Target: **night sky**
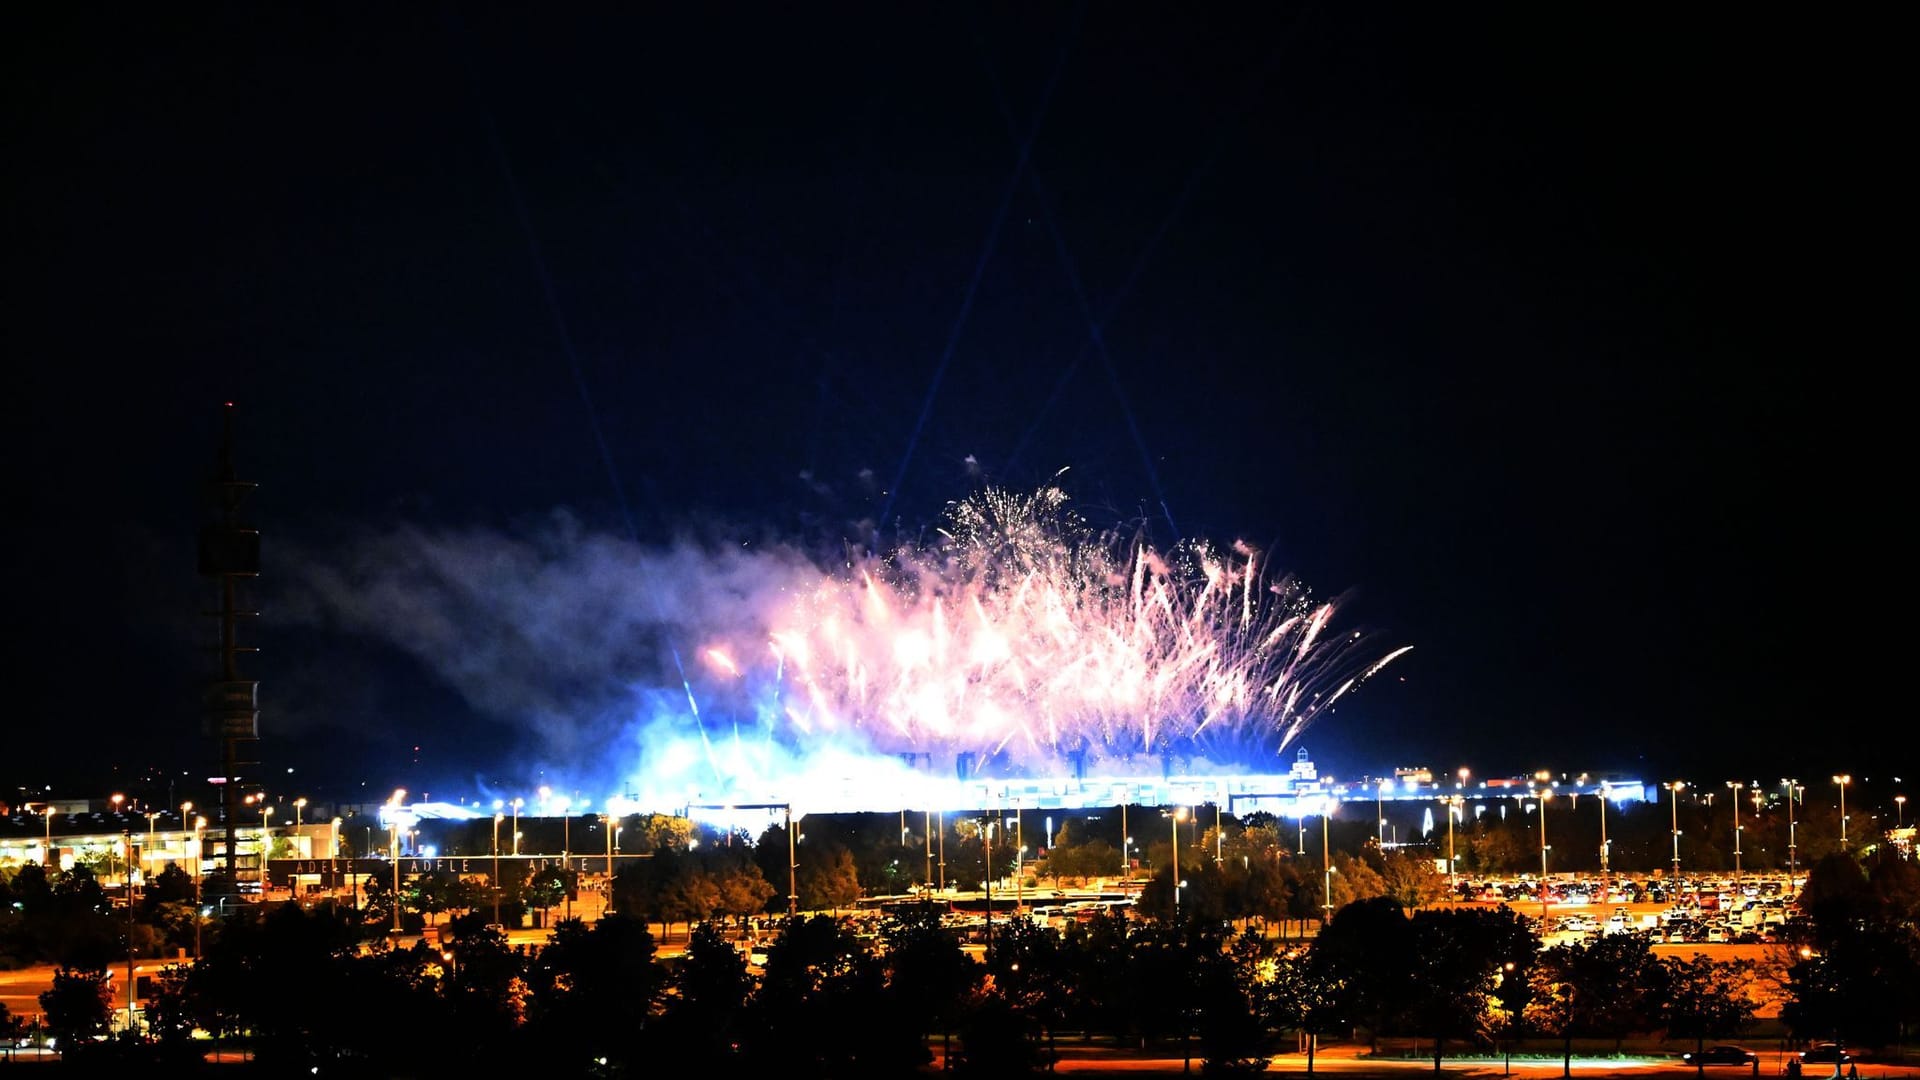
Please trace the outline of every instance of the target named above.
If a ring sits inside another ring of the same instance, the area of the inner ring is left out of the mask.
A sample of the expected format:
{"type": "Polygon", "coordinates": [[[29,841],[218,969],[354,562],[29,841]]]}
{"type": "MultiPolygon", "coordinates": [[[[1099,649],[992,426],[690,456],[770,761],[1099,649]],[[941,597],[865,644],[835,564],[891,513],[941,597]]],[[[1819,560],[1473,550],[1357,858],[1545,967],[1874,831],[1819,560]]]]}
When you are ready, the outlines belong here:
{"type": "Polygon", "coordinates": [[[1912,297],[1912,176],[1890,27],[1719,13],[1264,6],[1156,16],[1115,6],[693,6],[541,19],[440,9],[42,11],[6,34],[6,258],[15,546],[6,783],[96,785],[150,768],[210,775],[195,695],[213,668],[193,541],[228,399],[266,557],[247,673],[262,680],[264,774],[296,767],[318,785],[493,782],[512,775],[530,739],[525,718],[316,600],[310,568],[350,561],[396,531],[443,530],[476,542],[569,532],[658,544],[690,532],[819,546],[923,529],[979,485],[1061,483],[1095,524],[1254,545],[1345,606],[1343,620],[1415,650],[1304,737],[1323,767],[1348,776],[1404,764],[1726,777],[1912,767],[1909,709],[1887,702],[1905,617],[1891,533],[1910,485],[1889,474],[1912,297]]]}

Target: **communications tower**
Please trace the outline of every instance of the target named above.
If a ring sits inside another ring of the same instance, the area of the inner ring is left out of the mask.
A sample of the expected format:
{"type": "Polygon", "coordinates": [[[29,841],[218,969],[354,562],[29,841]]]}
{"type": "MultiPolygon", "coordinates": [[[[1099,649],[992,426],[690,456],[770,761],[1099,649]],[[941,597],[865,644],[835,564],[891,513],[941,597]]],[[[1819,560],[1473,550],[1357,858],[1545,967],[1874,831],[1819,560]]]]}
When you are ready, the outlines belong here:
{"type": "Polygon", "coordinates": [[[258,682],[244,679],[239,671],[239,654],[259,651],[239,644],[237,628],[242,619],[257,616],[259,612],[241,609],[241,582],[258,576],[260,567],[259,532],[241,522],[241,507],[257,485],[237,479],[233,450],[234,405],[227,401],[224,411],[224,433],[214,472],[206,488],[208,517],[199,534],[198,556],[199,574],[213,580],[218,590],[218,609],[202,613],[219,621],[219,676],[208,685],[204,698],[204,731],[219,743],[222,764],[221,795],[224,820],[226,885],[230,889],[237,885],[236,865],[240,767],[256,763],[244,758],[258,739],[258,682]]]}

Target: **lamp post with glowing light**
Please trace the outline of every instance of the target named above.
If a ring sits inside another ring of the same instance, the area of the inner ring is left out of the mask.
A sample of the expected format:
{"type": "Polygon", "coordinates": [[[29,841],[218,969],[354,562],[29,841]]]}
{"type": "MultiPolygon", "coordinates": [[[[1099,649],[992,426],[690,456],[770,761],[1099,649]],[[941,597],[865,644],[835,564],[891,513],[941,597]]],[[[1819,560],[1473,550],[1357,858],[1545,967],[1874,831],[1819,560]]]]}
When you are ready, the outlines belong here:
{"type": "Polygon", "coordinates": [[[517,797],[510,802],[513,812],[512,854],[516,857],[520,854],[519,849],[519,840],[521,835],[518,825],[518,815],[523,802],[521,798],[517,797]]]}
{"type": "MultiPolygon", "coordinates": [[[[790,922],[797,918],[797,852],[792,811],[790,803],[784,808],[785,818],[785,829],[789,843],[789,876],[788,913],[790,922]]],[[[944,858],[942,857],[942,868],[944,868],[944,858]]]]}
{"type": "Polygon", "coordinates": [[[1833,775],[1833,782],[1839,789],[1840,827],[1840,848],[1843,853],[1848,849],[1848,837],[1847,833],[1848,821],[1845,805],[1845,792],[1851,781],[1851,774],[1833,775]]]}
{"type": "Polygon", "coordinates": [[[145,863],[152,860],[152,853],[157,845],[156,834],[156,822],[161,812],[149,812],[145,814],[149,824],[149,842],[141,856],[141,861],[143,873],[143,883],[145,878],[144,869],[145,863]]]}
{"type": "Polygon", "coordinates": [[[43,852],[43,860],[47,866],[51,868],[57,866],[57,859],[54,854],[51,838],[51,822],[54,810],[50,800],[43,808],[43,815],[45,827],[45,838],[43,852]]]}
{"type": "MultiPolygon", "coordinates": [[[[504,818],[503,813],[497,812],[493,817],[492,840],[492,857],[493,871],[491,880],[493,905],[493,923],[500,926],[500,897],[499,828],[504,818]]],[[[609,877],[611,873],[611,846],[609,841],[609,877]]]]}
{"type": "Polygon", "coordinates": [[[1130,870],[1129,848],[1131,843],[1127,823],[1127,795],[1123,789],[1121,802],[1122,826],[1122,850],[1121,879],[1127,878],[1130,870]]]}
{"type": "Polygon", "coordinates": [[[1547,918],[1549,907],[1548,862],[1549,847],[1546,832],[1546,810],[1548,802],[1553,796],[1552,788],[1542,788],[1538,794],[1541,868],[1540,900],[1543,926],[1547,918]]]}
{"type": "Polygon", "coordinates": [[[201,937],[201,928],[204,921],[203,914],[200,906],[202,898],[202,881],[201,877],[204,839],[204,831],[208,822],[204,816],[197,816],[194,821],[195,836],[194,847],[195,870],[193,883],[194,891],[195,956],[197,960],[202,954],[201,937]]]}
{"type": "Polygon", "coordinates": [[[128,944],[126,997],[127,1019],[127,1032],[135,1033],[135,966],[134,911],[132,892],[131,869],[133,856],[130,830],[123,830],[123,840],[128,867],[126,888],[128,944]]]}
{"type": "Polygon", "coordinates": [[[1447,806],[1448,842],[1448,865],[1449,891],[1454,894],[1453,899],[1458,900],[1456,863],[1454,839],[1454,821],[1464,804],[1463,796],[1456,794],[1443,800],[1447,806]]]}
{"type": "Polygon", "coordinates": [[[1904,818],[1903,814],[1906,797],[1904,794],[1897,794],[1892,798],[1896,805],[1896,830],[1900,829],[1904,827],[1904,818]]]}
{"type": "Polygon", "coordinates": [[[1674,888],[1678,890],[1680,874],[1680,831],[1677,824],[1677,800],[1680,791],[1686,787],[1685,782],[1677,780],[1663,785],[1670,793],[1670,808],[1672,843],[1672,861],[1674,888]]]}
{"type": "Polygon", "coordinates": [[[1606,780],[1600,783],[1600,847],[1599,852],[1601,871],[1604,876],[1609,873],[1610,843],[1607,838],[1606,829],[1606,807],[1609,791],[1609,784],[1606,780]]]}
{"type": "Polygon", "coordinates": [[[1330,819],[1334,804],[1332,797],[1328,796],[1322,802],[1323,827],[1322,831],[1323,851],[1323,927],[1330,923],[1333,910],[1331,895],[1331,879],[1333,871],[1330,860],[1330,846],[1329,841],[1330,819]]]}
{"type": "Polygon", "coordinates": [[[398,811],[405,796],[405,789],[397,789],[390,800],[389,807],[393,812],[390,817],[390,858],[392,878],[393,931],[397,936],[402,930],[400,891],[399,840],[399,818],[398,811]]]}
{"type": "Polygon", "coordinates": [[[1172,829],[1172,842],[1171,879],[1174,917],[1177,922],[1179,911],[1179,890],[1180,882],[1178,852],[1178,823],[1186,818],[1186,807],[1176,807],[1170,816],[1172,829]]]}
{"type": "Polygon", "coordinates": [[[1797,872],[1797,825],[1795,819],[1795,805],[1800,787],[1795,779],[1782,778],[1781,782],[1787,793],[1787,802],[1789,814],[1789,887],[1791,888],[1797,872]]]}
{"type": "Polygon", "coordinates": [[[1737,781],[1728,781],[1725,786],[1735,794],[1730,801],[1732,805],[1735,846],[1733,854],[1735,863],[1734,873],[1736,882],[1742,876],[1742,828],[1739,817],[1741,793],[1745,787],[1744,783],[1737,781]]]}
{"type": "Polygon", "coordinates": [[[1376,805],[1377,843],[1384,851],[1386,821],[1384,817],[1383,802],[1387,782],[1383,780],[1376,785],[1376,805]]]}

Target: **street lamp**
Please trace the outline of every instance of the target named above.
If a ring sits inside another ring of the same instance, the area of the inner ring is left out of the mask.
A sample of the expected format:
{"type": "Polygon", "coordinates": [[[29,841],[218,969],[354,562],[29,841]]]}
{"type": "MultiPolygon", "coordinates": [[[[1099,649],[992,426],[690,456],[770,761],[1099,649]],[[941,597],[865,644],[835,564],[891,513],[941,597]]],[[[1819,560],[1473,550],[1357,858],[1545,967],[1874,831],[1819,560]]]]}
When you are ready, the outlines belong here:
{"type": "Polygon", "coordinates": [[[1384,852],[1386,819],[1384,818],[1383,805],[1384,792],[1387,786],[1387,781],[1381,780],[1376,787],[1376,801],[1377,843],[1384,852]]]}
{"type": "Polygon", "coordinates": [[[135,1032],[135,966],[134,911],[132,892],[131,869],[133,856],[130,830],[123,830],[123,840],[128,867],[126,879],[127,931],[128,954],[127,961],[127,1032],[135,1032]]]}
{"type": "Polygon", "coordinates": [[[1745,783],[1737,781],[1728,781],[1725,786],[1735,794],[1731,800],[1733,816],[1735,847],[1733,854],[1735,862],[1735,880],[1738,881],[1742,873],[1741,859],[1742,855],[1741,835],[1742,831],[1739,814],[1740,792],[1744,790],[1745,783]]]}
{"type": "MultiPolygon", "coordinates": [[[[797,917],[797,861],[796,842],[791,804],[784,806],[785,822],[785,830],[789,844],[789,882],[788,907],[789,923],[793,922],[797,917]]],[[[942,874],[944,871],[944,857],[942,853],[942,874]]]]}
{"type": "Polygon", "coordinates": [[[1685,782],[1677,780],[1663,785],[1670,793],[1670,811],[1673,852],[1672,859],[1674,888],[1678,890],[1680,873],[1680,856],[1679,843],[1680,831],[1677,825],[1677,800],[1680,791],[1686,787],[1685,782]]]}
{"type": "Polygon", "coordinates": [[[201,876],[203,852],[203,836],[208,820],[203,816],[197,816],[194,821],[195,836],[194,859],[194,892],[195,956],[196,960],[202,955],[201,928],[204,921],[200,905],[203,898],[201,876]]]}
{"type": "Polygon", "coordinates": [[[1607,838],[1606,829],[1606,806],[1610,788],[1609,782],[1603,780],[1600,785],[1600,848],[1599,852],[1601,869],[1603,877],[1609,873],[1610,844],[1607,838]]]}
{"type": "MultiPolygon", "coordinates": [[[[500,925],[500,885],[499,880],[500,872],[498,839],[499,835],[499,827],[505,816],[497,811],[493,818],[492,843],[492,858],[493,870],[491,882],[493,897],[493,921],[495,925],[500,925]]],[[[609,877],[611,876],[611,843],[609,839],[608,869],[609,877]]]]}
{"type": "Polygon", "coordinates": [[[1538,795],[1541,862],[1541,875],[1540,896],[1543,928],[1548,915],[1549,903],[1548,870],[1548,857],[1549,847],[1546,834],[1546,807],[1553,794],[1551,788],[1542,788],[1538,795]]]}
{"type": "Polygon", "coordinates": [[[1789,889],[1791,890],[1797,870],[1796,850],[1797,842],[1797,828],[1794,812],[1797,793],[1800,787],[1795,779],[1782,778],[1781,782],[1787,793],[1789,817],[1789,889]]]}
{"type": "Polygon", "coordinates": [[[1129,849],[1131,842],[1127,824],[1127,796],[1124,789],[1121,794],[1122,834],[1123,841],[1122,848],[1121,879],[1126,879],[1130,870],[1129,859],[1129,849]]]}
{"type": "Polygon", "coordinates": [[[1330,860],[1328,835],[1330,830],[1330,819],[1334,806],[1334,799],[1330,795],[1322,801],[1323,828],[1322,832],[1323,850],[1323,927],[1330,922],[1333,909],[1331,897],[1331,878],[1333,871],[1330,860]]]}
{"type": "Polygon", "coordinates": [[[1464,802],[1463,796],[1456,794],[1444,800],[1447,806],[1448,844],[1448,868],[1449,890],[1456,902],[1459,898],[1457,892],[1456,865],[1454,838],[1454,820],[1464,802]]]}
{"type": "Polygon", "coordinates": [[[149,842],[142,854],[141,860],[143,871],[143,883],[144,881],[144,865],[152,859],[152,853],[156,846],[156,819],[161,816],[161,812],[149,812],[145,814],[149,824],[149,842]]]}
{"type": "Polygon", "coordinates": [[[1897,794],[1892,798],[1896,805],[1896,829],[1903,828],[1904,817],[1903,816],[1905,798],[1904,794],[1897,794]]]}
{"type": "Polygon", "coordinates": [[[400,893],[399,846],[399,818],[398,811],[406,794],[404,789],[396,789],[389,803],[389,807],[393,812],[389,819],[390,831],[390,858],[392,879],[393,932],[398,935],[402,929],[400,893]]]}
{"type": "Polygon", "coordinates": [[[513,856],[519,856],[519,841],[521,834],[518,828],[518,821],[519,811],[523,803],[521,798],[516,797],[511,803],[513,811],[513,856]]]}
{"type": "Polygon", "coordinates": [[[1172,832],[1172,844],[1171,879],[1174,916],[1177,922],[1179,911],[1179,884],[1180,880],[1178,854],[1178,823],[1186,818],[1186,807],[1176,807],[1170,816],[1172,832]]]}
{"type": "Polygon", "coordinates": [[[57,865],[57,860],[54,854],[51,839],[51,822],[54,810],[50,800],[43,808],[43,816],[45,824],[45,838],[43,852],[43,860],[47,866],[52,867],[57,865]]]}
{"type": "Polygon", "coordinates": [[[1833,775],[1833,781],[1839,788],[1840,823],[1841,827],[1840,836],[1840,845],[1843,852],[1847,850],[1848,842],[1847,834],[1848,818],[1845,806],[1845,792],[1851,781],[1851,774],[1833,775]]]}

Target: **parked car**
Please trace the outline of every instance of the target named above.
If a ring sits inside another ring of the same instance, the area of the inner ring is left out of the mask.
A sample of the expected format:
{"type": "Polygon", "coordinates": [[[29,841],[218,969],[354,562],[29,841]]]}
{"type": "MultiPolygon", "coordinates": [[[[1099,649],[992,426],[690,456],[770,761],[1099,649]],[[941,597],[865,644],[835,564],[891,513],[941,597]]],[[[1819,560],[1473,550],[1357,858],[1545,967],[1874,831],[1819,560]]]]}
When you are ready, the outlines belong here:
{"type": "Polygon", "coordinates": [[[1730,1045],[1711,1046],[1700,1053],[1689,1052],[1682,1055],[1682,1061],[1689,1065],[1723,1065],[1750,1066],[1758,1062],[1759,1055],[1740,1046],[1730,1045]]]}
{"type": "Polygon", "coordinates": [[[1799,1060],[1804,1063],[1822,1063],[1845,1064],[1852,1063],[1856,1059],[1838,1043],[1820,1043],[1798,1053],[1799,1060]]]}

